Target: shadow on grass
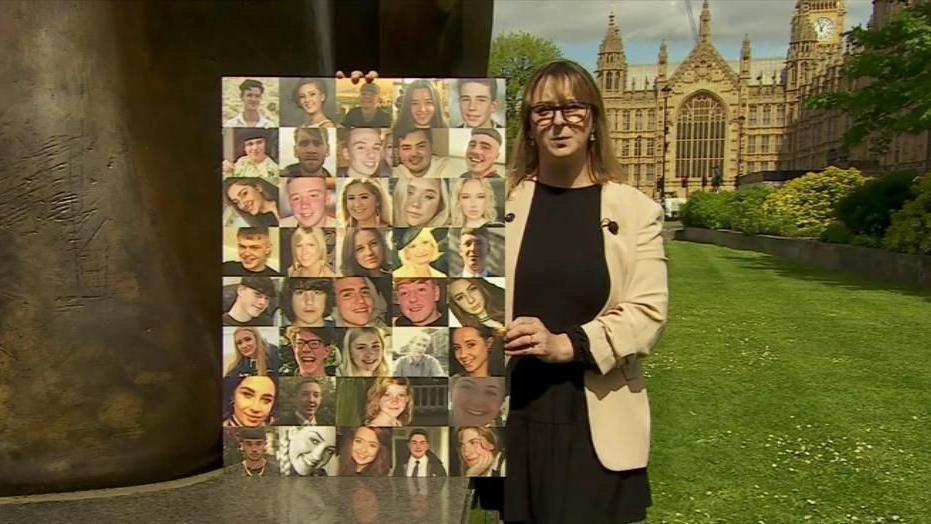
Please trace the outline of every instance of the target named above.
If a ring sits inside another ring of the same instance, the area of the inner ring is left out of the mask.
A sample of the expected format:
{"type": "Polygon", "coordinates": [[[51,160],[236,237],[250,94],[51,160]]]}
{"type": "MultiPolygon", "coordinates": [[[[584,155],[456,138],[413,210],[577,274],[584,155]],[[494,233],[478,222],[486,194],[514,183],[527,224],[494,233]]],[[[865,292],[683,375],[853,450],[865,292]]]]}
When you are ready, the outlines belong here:
{"type": "Polygon", "coordinates": [[[732,252],[754,254],[759,256],[741,256],[736,254],[723,254],[720,258],[727,260],[742,268],[757,270],[767,270],[787,278],[818,282],[845,289],[867,291],[891,291],[923,299],[931,303],[931,290],[910,286],[906,286],[896,282],[866,278],[857,274],[820,268],[782,259],[768,254],[751,251],[734,250],[729,248],[722,248],[732,252]]]}

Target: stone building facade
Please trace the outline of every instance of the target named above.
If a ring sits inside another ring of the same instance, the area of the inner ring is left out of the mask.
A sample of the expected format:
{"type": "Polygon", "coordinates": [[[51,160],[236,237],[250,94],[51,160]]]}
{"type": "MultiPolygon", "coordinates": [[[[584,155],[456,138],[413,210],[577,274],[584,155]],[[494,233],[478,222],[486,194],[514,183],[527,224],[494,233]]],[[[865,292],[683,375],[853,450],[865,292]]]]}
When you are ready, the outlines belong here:
{"type": "MultiPolygon", "coordinates": [[[[810,94],[846,85],[840,74],[846,52],[842,34],[845,29],[846,6],[844,0],[796,0],[790,27],[790,39],[785,59],[753,59],[750,38],[745,36],[739,61],[727,62],[712,43],[712,13],[707,0],[703,2],[697,43],[682,64],[670,64],[665,42],[660,46],[656,65],[628,65],[620,29],[612,13],[598,56],[596,75],[604,98],[615,148],[629,182],[654,198],[664,196],[687,198],[690,191],[713,188],[734,189],[737,176],[760,171],[821,169],[829,165],[849,165],[867,158],[866,149],[850,152],[842,146],[840,138],[848,122],[841,113],[805,110],[802,100],[810,94]]],[[[926,159],[926,137],[912,137],[896,141],[900,150],[908,149],[908,159],[926,159]]],[[[887,0],[874,0],[874,23],[888,15],[887,0]]],[[[889,158],[871,162],[887,167],[896,154],[892,150],[889,158]]]]}

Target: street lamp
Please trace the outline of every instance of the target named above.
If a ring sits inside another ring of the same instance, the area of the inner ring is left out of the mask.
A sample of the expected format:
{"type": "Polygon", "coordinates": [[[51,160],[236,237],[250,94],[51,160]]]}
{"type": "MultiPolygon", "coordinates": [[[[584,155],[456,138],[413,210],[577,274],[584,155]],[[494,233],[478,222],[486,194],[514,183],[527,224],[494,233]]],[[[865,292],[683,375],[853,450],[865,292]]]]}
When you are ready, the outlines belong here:
{"type": "Polygon", "coordinates": [[[635,162],[635,167],[636,185],[637,189],[641,189],[641,160],[643,156],[642,141],[642,135],[637,135],[636,139],[635,162]]]}
{"type": "Polygon", "coordinates": [[[734,179],[734,189],[737,189],[740,177],[742,173],[742,151],[743,125],[746,119],[744,115],[739,115],[736,120],[738,125],[737,162],[737,166],[736,175],[734,179]]]}
{"type": "Polygon", "coordinates": [[[666,160],[668,148],[668,138],[669,129],[668,120],[668,100],[673,88],[666,84],[661,90],[664,99],[663,112],[663,137],[662,148],[661,171],[659,179],[654,183],[654,190],[659,189],[657,197],[661,203],[663,200],[663,194],[665,186],[666,166],[666,160]]]}

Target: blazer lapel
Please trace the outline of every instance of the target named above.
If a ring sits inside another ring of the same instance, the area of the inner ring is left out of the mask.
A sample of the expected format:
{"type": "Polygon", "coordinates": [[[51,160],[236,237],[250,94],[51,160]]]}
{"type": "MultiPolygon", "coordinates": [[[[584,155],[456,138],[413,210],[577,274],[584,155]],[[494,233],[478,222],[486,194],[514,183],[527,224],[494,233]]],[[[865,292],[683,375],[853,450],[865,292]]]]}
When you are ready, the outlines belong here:
{"type": "Polygon", "coordinates": [[[515,277],[516,265],[535,187],[535,181],[525,180],[513,189],[505,202],[506,221],[505,226],[505,271],[506,280],[505,291],[505,326],[509,325],[513,319],[513,296],[515,285],[515,277]],[[507,222],[507,216],[514,214],[513,218],[507,222]]]}

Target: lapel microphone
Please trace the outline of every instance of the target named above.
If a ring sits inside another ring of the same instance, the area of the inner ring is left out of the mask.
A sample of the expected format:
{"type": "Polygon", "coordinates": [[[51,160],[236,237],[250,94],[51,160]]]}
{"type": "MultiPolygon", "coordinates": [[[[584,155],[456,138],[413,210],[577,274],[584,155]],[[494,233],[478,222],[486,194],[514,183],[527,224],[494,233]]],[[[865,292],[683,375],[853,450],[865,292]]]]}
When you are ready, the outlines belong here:
{"type": "Polygon", "coordinates": [[[504,217],[504,221],[507,222],[512,222],[515,218],[515,214],[513,213],[507,213],[504,217]]]}
{"type": "Polygon", "coordinates": [[[606,218],[601,221],[601,228],[607,228],[610,233],[617,236],[619,230],[619,226],[617,222],[606,218]]]}

